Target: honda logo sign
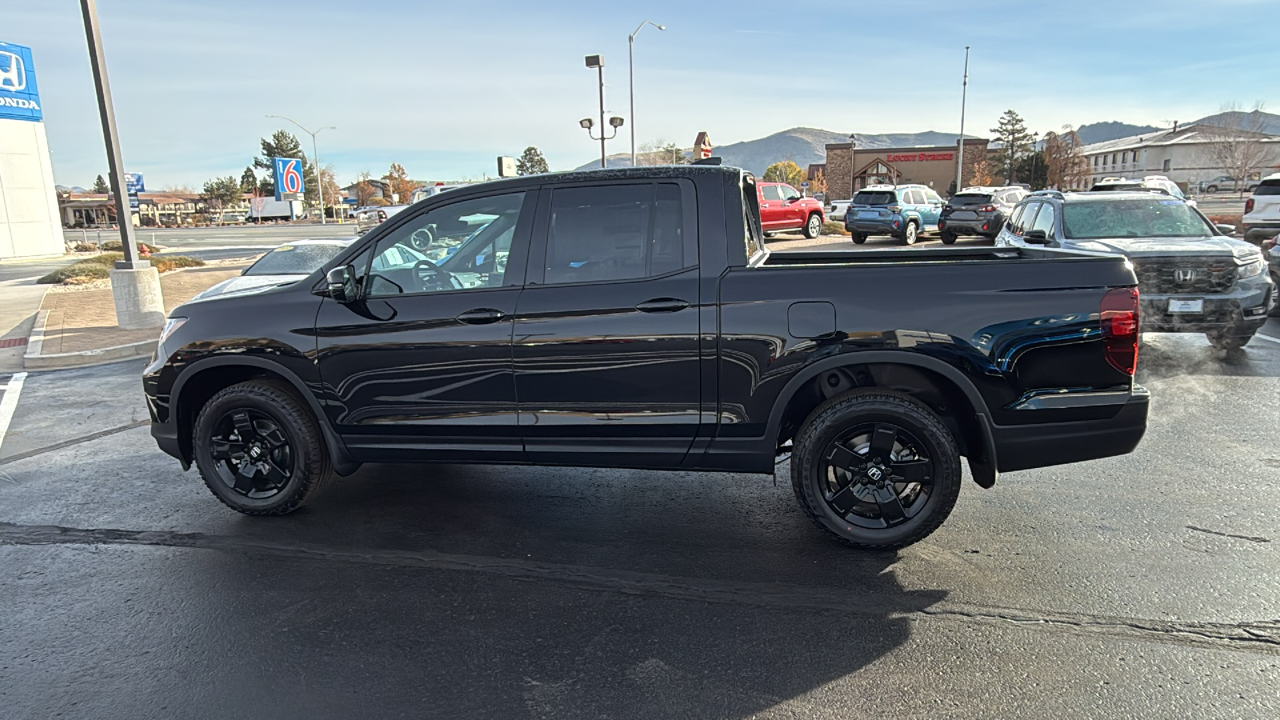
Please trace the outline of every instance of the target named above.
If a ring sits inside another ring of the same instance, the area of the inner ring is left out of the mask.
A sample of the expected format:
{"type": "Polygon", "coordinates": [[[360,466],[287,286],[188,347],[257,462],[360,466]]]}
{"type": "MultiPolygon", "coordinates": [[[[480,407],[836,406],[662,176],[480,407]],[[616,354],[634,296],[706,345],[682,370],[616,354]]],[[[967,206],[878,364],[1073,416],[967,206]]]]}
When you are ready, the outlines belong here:
{"type": "Polygon", "coordinates": [[[36,121],[42,120],[42,115],[30,49],[26,47],[0,42],[0,118],[36,121]]]}

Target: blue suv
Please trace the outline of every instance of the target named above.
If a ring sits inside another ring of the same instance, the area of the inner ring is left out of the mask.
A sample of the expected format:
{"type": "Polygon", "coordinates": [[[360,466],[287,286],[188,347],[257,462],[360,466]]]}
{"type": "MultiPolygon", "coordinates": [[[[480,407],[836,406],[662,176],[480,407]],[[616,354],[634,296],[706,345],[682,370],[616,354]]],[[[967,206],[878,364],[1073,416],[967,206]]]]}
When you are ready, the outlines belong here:
{"type": "Polygon", "coordinates": [[[923,233],[937,233],[939,217],[944,203],[941,197],[929,187],[916,184],[900,185],[871,185],[857,192],[850,203],[845,218],[845,227],[851,233],[854,244],[863,244],[869,235],[889,235],[912,246],[923,233]]]}

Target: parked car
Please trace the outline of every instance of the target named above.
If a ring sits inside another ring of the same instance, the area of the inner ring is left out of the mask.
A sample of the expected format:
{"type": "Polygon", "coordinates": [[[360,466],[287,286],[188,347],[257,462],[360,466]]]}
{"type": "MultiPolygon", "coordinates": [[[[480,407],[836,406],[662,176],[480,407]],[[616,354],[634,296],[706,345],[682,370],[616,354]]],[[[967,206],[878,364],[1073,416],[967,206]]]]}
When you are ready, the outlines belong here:
{"type": "Polygon", "coordinates": [[[1226,350],[1242,348],[1265,322],[1267,314],[1276,301],[1276,291],[1257,246],[1231,238],[1184,201],[1148,192],[1066,193],[1041,190],[1021,202],[996,240],[996,246],[1019,247],[1034,245],[1119,254],[1129,258],[1136,269],[1142,300],[1142,331],[1204,333],[1215,348],[1226,350]]]}
{"type": "Polygon", "coordinates": [[[848,209],[849,204],[852,202],[849,198],[844,200],[834,200],[829,202],[825,207],[827,217],[836,220],[842,221],[848,209]]]}
{"type": "Polygon", "coordinates": [[[296,282],[309,276],[351,244],[356,238],[339,239],[302,240],[286,243],[267,252],[237,276],[214,285],[195,296],[192,300],[197,300],[296,282]]]}
{"type": "Polygon", "coordinates": [[[815,238],[820,235],[822,226],[825,221],[822,204],[814,198],[805,197],[796,188],[784,183],[759,182],[758,186],[761,223],[766,234],[791,230],[801,230],[806,238],[815,238]]]}
{"type": "Polygon", "coordinates": [[[408,207],[408,205],[387,205],[389,206],[373,207],[366,210],[358,212],[356,216],[358,232],[363,233],[379,225],[408,207]]]}
{"type": "Polygon", "coordinates": [[[941,241],[945,244],[953,244],[959,236],[970,236],[975,235],[994,239],[1017,203],[1029,194],[1027,190],[1019,186],[985,187],[974,186],[965,188],[945,202],[939,217],[938,226],[941,241]]]}
{"type": "MultiPolygon", "coordinates": [[[[1280,234],[1262,243],[1262,250],[1268,259],[1269,271],[1273,283],[1280,289],[1280,234]]],[[[1280,316],[1280,300],[1274,306],[1270,314],[1272,317],[1280,316]]]]}
{"type": "Polygon", "coordinates": [[[923,233],[937,232],[943,201],[932,189],[923,185],[905,184],[901,185],[871,185],[855,193],[845,217],[845,225],[855,244],[863,244],[869,235],[888,235],[912,246],[923,233]]]}
{"type": "Polygon", "coordinates": [[[1221,191],[1227,192],[1236,191],[1251,191],[1258,186],[1260,180],[1252,180],[1242,181],[1231,177],[1227,175],[1221,175],[1214,178],[1198,183],[1198,188],[1200,192],[1212,194],[1221,191]]]}
{"type": "Polygon", "coordinates": [[[217,499],[245,515],[283,515],[305,504],[333,473],[348,475],[363,462],[408,462],[537,464],[770,474],[789,452],[792,485],[805,515],[849,545],[871,549],[903,547],[928,535],[944,521],[958,498],[963,455],[979,485],[991,487],[998,473],[1129,453],[1144,435],[1149,395],[1132,381],[1137,351],[1138,296],[1133,272],[1121,257],[1041,249],[945,248],[916,252],[814,252],[770,254],[764,245],[755,178],[733,167],[658,166],[525,176],[472,185],[420,203],[364,236],[303,282],[185,304],[172,311],[144,380],[154,439],[186,468],[193,464],[217,499]],[[492,218],[442,262],[420,259],[410,238],[420,229],[460,227],[477,215],[492,218]]]}
{"type": "Polygon", "coordinates": [[[1150,175],[1140,179],[1114,178],[1105,178],[1096,183],[1090,188],[1090,192],[1149,190],[1154,191],[1177,198],[1186,202],[1193,207],[1197,206],[1196,202],[1188,198],[1178,185],[1165,176],[1161,175],[1150,175]]]}
{"type": "Polygon", "coordinates": [[[1280,233],[1280,173],[1274,173],[1262,179],[1250,198],[1246,200],[1242,222],[1244,226],[1244,236],[1247,241],[1260,242],[1267,237],[1280,233]]]}

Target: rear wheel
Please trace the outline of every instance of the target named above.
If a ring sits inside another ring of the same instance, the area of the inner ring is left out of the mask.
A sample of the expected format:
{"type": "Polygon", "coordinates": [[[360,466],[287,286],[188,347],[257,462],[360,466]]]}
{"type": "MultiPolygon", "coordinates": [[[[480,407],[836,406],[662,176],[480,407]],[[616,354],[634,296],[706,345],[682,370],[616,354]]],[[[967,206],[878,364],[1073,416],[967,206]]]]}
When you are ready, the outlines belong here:
{"type": "Polygon", "coordinates": [[[906,245],[914,245],[918,238],[918,226],[914,220],[908,222],[905,229],[903,238],[906,245]]]}
{"type": "Polygon", "coordinates": [[[1215,185],[1210,185],[1205,188],[1205,192],[1210,194],[1218,192],[1218,187],[1215,185]]]}
{"type": "Polygon", "coordinates": [[[809,215],[803,231],[805,238],[812,239],[817,237],[821,234],[822,220],[821,215],[815,212],[809,215]]]}
{"type": "Polygon", "coordinates": [[[953,233],[948,233],[944,232],[940,234],[940,239],[943,244],[947,245],[951,245],[955,243],[957,239],[957,235],[953,233]]]}
{"type": "Polygon", "coordinates": [[[796,435],[791,465],[793,488],[801,506],[816,524],[849,545],[864,549],[896,549],[917,542],[936,530],[949,515],[958,497],[961,477],[958,446],[936,413],[909,396],[895,392],[869,389],[855,391],[829,400],[812,413],[796,435]]]}
{"type": "Polygon", "coordinates": [[[851,232],[851,238],[853,243],[860,245],[865,243],[868,237],[867,233],[851,232]]]}
{"type": "Polygon", "coordinates": [[[299,508],[323,486],[332,473],[319,428],[309,410],[291,391],[276,383],[256,380],[233,385],[215,394],[200,411],[194,427],[193,446],[196,464],[205,483],[217,498],[231,508],[247,515],[283,515],[299,508]]]}

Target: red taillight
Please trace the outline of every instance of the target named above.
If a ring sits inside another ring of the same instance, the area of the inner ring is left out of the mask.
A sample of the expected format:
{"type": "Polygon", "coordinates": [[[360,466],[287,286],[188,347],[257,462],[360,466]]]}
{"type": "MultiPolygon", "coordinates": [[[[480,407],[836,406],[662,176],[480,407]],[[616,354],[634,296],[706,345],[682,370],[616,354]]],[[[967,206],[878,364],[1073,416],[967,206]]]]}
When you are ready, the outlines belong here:
{"type": "Polygon", "coordinates": [[[980,212],[993,212],[997,210],[996,206],[992,204],[982,206],[977,210],[980,212]]]}
{"type": "Polygon", "coordinates": [[[1129,375],[1133,375],[1136,369],[1138,350],[1139,316],[1139,291],[1135,288],[1109,289],[1103,297],[1100,308],[1101,327],[1107,360],[1115,368],[1129,375]]]}
{"type": "Polygon", "coordinates": [[[1255,203],[1255,199],[1251,197],[1246,201],[1245,205],[1244,214],[1248,214],[1253,212],[1255,203]]]}
{"type": "Polygon", "coordinates": [[[895,206],[890,206],[887,208],[889,212],[896,214],[901,212],[902,208],[901,206],[895,206]]]}

